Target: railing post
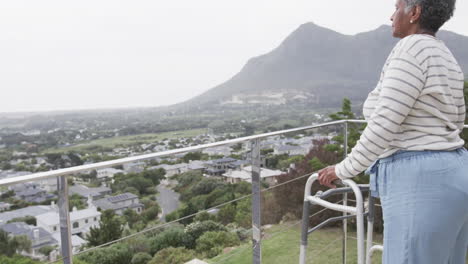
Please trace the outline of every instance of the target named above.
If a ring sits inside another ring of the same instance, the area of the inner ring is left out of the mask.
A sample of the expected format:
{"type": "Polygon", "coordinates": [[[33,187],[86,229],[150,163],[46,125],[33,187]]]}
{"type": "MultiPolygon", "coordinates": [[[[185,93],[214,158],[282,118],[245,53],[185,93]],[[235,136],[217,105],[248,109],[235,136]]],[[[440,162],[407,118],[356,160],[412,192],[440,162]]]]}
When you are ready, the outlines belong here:
{"type": "Polygon", "coordinates": [[[64,264],[73,264],[72,255],[71,228],[70,221],[69,208],[68,185],[67,180],[67,176],[61,176],[57,178],[58,193],[59,197],[58,202],[60,223],[61,243],[61,251],[64,264]]]}
{"type": "MultiPolygon", "coordinates": [[[[347,260],[346,251],[347,253],[347,219],[343,219],[343,224],[342,222],[343,227],[342,230],[343,235],[342,244],[342,264],[346,264],[347,260]]],[[[348,153],[348,123],[346,120],[344,123],[344,158],[346,158],[348,153]]],[[[343,196],[343,206],[347,206],[348,197],[348,193],[344,193],[343,196]]],[[[348,214],[345,212],[343,212],[343,216],[345,216],[348,214]]]]}
{"type": "Polygon", "coordinates": [[[252,174],[252,235],[253,257],[253,264],[261,264],[261,211],[260,172],[260,140],[256,139],[251,142],[252,174]]]}

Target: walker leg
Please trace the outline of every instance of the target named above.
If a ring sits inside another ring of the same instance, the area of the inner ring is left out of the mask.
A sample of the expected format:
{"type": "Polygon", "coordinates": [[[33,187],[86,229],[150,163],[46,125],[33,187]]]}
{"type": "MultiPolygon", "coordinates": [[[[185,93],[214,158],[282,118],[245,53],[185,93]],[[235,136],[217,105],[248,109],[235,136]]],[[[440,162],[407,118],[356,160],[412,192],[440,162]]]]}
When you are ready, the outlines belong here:
{"type": "Polygon", "coordinates": [[[305,264],[306,262],[306,254],[308,239],[308,227],[309,217],[310,205],[308,201],[304,199],[303,209],[302,224],[301,237],[300,254],[300,258],[299,263],[301,264],[305,264]]]}
{"type": "Polygon", "coordinates": [[[373,229],[374,223],[375,207],[375,203],[374,199],[370,194],[369,197],[368,203],[369,203],[368,209],[368,213],[367,220],[368,218],[367,231],[367,235],[366,260],[366,264],[370,264],[371,260],[370,252],[373,242],[373,229]]]}

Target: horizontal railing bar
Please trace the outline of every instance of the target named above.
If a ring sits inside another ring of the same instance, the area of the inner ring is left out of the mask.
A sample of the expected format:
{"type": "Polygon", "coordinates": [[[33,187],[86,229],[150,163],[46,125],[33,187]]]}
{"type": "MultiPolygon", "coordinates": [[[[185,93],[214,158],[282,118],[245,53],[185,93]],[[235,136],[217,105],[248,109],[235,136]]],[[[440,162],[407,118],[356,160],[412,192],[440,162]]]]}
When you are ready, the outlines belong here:
{"type": "MultiPolygon", "coordinates": [[[[257,139],[261,139],[272,136],[312,129],[342,124],[347,122],[350,123],[360,123],[364,124],[368,122],[364,120],[356,120],[340,120],[319,124],[284,130],[266,133],[250,136],[227,140],[206,144],[171,150],[148,154],[135,156],[89,164],[77,166],[50,171],[35,173],[27,175],[14,177],[12,178],[0,179],[0,187],[14,184],[34,181],[78,173],[95,169],[105,168],[120,165],[127,163],[172,155],[200,150],[208,148],[232,144],[241,143],[257,139]]],[[[464,128],[468,128],[468,125],[464,125],[464,128]]]]}
{"type": "Polygon", "coordinates": [[[50,171],[42,172],[16,177],[3,179],[0,180],[0,186],[8,185],[39,180],[82,172],[97,169],[105,168],[120,165],[127,163],[172,155],[200,150],[213,147],[246,142],[256,139],[260,139],[272,136],[312,129],[341,124],[348,120],[339,120],[316,125],[313,125],[290,129],[278,131],[255,135],[233,139],[211,143],[183,148],[136,156],[89,164],[77,166],[50,171]]]}
{"type": "Polygon", "coordinates": [[[310,234],[315,231],[328,224],[329,223],[339,221],[344,219],[355,218],[356,218],[356,215],[354,214],[350,214],[350,215],[334,217],[329,218],[324,221],[320,223],[314,227],[308,230],[307,233],[310,234]]]}
{"type": "MultiPolygon", "coordinates": [[[[352,193],[353,191],[351,187],[340,187],[342,188],[330,189],[326,190],[326,191],[321,193],[319,196],[321,199],[325,199],[329,197],[329,196],[341,194],[346,193],[352,193]]],[[[362,193],[363,192],[368,192],[369,190],[369,184],[358,184],[358,186],[362,193]]]]}

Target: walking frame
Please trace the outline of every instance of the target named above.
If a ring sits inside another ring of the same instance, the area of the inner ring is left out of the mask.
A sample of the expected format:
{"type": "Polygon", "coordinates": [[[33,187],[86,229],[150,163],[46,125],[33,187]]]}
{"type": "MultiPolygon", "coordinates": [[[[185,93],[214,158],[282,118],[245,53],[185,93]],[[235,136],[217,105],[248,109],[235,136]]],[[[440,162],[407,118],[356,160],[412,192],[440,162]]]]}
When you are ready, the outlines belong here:
{"type": "Polygon", "coordinates": [[[374,208],[375,208],[374,200],[369,191],[369,185],[359,185],[349,179],[342,180],[338,184],[344,187],[328,190],[324,192],[318,191],[315,195],[311,195],[311,187],[318,177],[318,173],[314,173],[308,178],[305,189],[304,196],[301,236],[300,255],[299,264],[306,264],[306,255],[308,240],[308,235],[329,223],[343,220],[346,224],[346,219],[356,218],[357,228],[357,250],[358,264],[371,264],[371,257],[376,250],[384,251],[381,245],[373,245],[374,208]],[[334,217],[330,218],[310,229],[308,225],[309,219],[310,206],[315,204],[333,210],[343,212],[344,216],[334,217]],[[329,202],[324,199],[334,195],[351,193],[352,191],[355,195],[356,199],[356,207],[348,206],[345,202],[343,205],[329,202]],[[369,192],[368,206],[368,210],[365,212],[362,192],[369,192]],[[364,247],[364,216],[367,216],[367,242],[366,247],[364,247]]]}

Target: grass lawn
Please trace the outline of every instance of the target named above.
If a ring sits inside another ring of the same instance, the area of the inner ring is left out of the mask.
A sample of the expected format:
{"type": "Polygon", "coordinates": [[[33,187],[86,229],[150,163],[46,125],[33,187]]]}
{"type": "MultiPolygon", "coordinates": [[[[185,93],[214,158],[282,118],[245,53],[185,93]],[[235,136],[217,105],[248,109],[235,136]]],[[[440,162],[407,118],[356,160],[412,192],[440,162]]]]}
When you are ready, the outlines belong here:
{"type": "MultiPolygon", "coordinates": [[[[292,224],[286,224],[279,226],[275,226],[267,230],[262,242],[262,263],[275,264],[281,264],[298,263],[299,259],[300,231],[300,224],[296,225],[290,229],[286,228],[292,224]]],[[[307,263],[326,263],[328,264],[341,263],[342,241],[341,229],[336,228],[318,230],[309,235],[309,242],[307,256],[307,263]]],[[[209,263],[232,264],[252,264],[252,254],[251,243],[240,246],[228,253],[222,254],[208,261],[209,263]]],[[[356,237],[356,232],[348,232],[348,236],[347,263],[357,263],[356,239],[349,238],[356,237]]],[[[376,252],[373,257],[373,263],[381,264],[381,252],[376,252]]],[[[380,243],[382,239],[380,235],[375,235],[375,241],[380,243]]]]}
{"type": "Polygon", "coordinates": [[[43,153],[58,153],[72,151],[85,151],[95,146],[107,148],[113,148],[127,146],[136,144],[153,143],[161,140],[167,138],[169,139],[187,137],[193,137],[205,133],[207,129],[195,129],[191,130],[186,130],[157,133],[135,135],[114,137],[110,138],[100,139],[84,142],[76,145],[66,147],[56,148],[51,148],[43,151],[43,153]]]}

